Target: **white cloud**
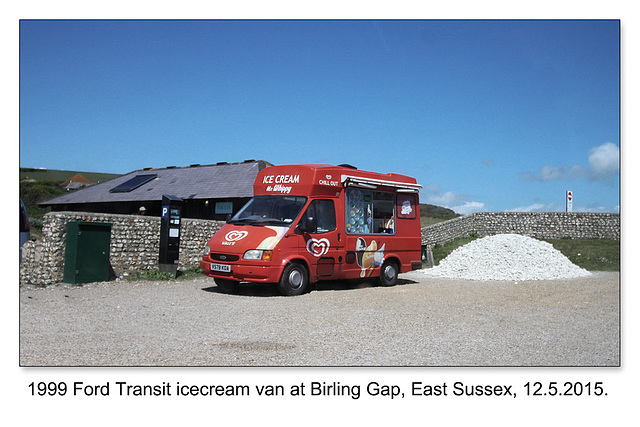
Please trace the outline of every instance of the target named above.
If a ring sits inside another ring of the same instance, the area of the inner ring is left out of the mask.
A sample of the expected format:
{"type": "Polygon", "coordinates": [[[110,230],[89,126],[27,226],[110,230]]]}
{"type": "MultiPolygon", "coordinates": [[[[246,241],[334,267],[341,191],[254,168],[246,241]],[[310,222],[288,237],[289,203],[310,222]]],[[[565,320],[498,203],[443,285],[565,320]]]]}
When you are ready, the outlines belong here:
{"type": "Polygon", "coordinates": [[[554,181],[560,179],[566,175],[566,168],[553,166],[547,166],[549,165],[541,167],[543,168],[540,171],[540,180],[545,181],[554,181]]]}
{"type": "Polygon", "coordinates": [[[592,149],[588,158],[589,166],[589,171],[591,179],[597,179],[613,175],[619,173],[619,147],[612,143],[608,142],[600,146],[592,149]]]}
{"type": "Polygon", "coordinates": [[[620,213],[620,207],[621,206],[617,205],[612,208],[607,207],[597,202],[586,205],[582,205],[574,206],[573,212],[590,212],[594,213],[613,212],[620,213]]]}
{"type": "Polygon", "coordinates": [[[545,205],[540,203],[534,203],[534,204],[527,206],[518,207],[511,209],[506,210],[506,212],[539,212],[545,210],[545,205]]]}
{"type": "Polygon", "coordinates": [[[540,181],[545,182],[563,180],[571,180],[584,178],[588,179],[601,181],[606,184],[611,184],[611,177],[619,173],[619,147],[612,143],[608,142],[596,147],[592,148],[588,157],[588,166],[578,164],[570,167],[562,166],[546,165],[542,167],[538,173],[524,172],[520,174],[521,179],[531,181],[540,181]]]}
{"type": "Polygon", "coordinates": [[[472,202],[466,202],[460,206],[448,207],[457,213],[464,215],[476,212],[480,212],[484,210],[485,206],[484,203],[480,202],[470,201],[472,202]]]}
{"type": "Polygon", "coordinates": [[[531,172],[522,172],[518,175],[520,175],[521,180],[530,181],[536,181],[538,178],[535,173],[531,172]]]}
{"type": "Polygon", "coordinates": [[[459,214],[465,215],[470,213],[482,211],[485,209],[485,203],[474,201],[469,201],[467,195],[463,194],[459,194],[449,191],[442,193],[439,186],[437,184],[433,185],[427,185],[423,187],[423,193],[428,193],[421,198],[427,203],[448,208],[459,214]]]}
{"type": "MultiPolygon", "coordinates": [[[[564,205],[560,206],[555,203],[550,203],[546,204],[540,203],[534,203],[527,206],[522,206],[505,210],[505,212],[563,212],[566,208],[564,205]]],[[[589,205],[573,205],[573,212],[591,212],[595,213],[610,212],[619,212],[619,205],[614,207],[613,210],[597,203],[589,205]]]]}
{"type": "Polygon", "coordinates": [[[436,194],[428,196],[427,200],[432,204],[449,208],[454,204],[457,203],[458,196],[457,196],[452,192],[451,191],[441,194],[436,194]]]}
{"type": "Polygon", "coordinates": [[[584,206],[574,207],[573,211],[576,212],[600,213],[609,211],[603,206],[598,205],[596,206],[584,206]]]}
{"type": "Polygon", "coordinates": [[[542,167],[538,176],[531,174],[534,180],[538,179],[543,182],[550,181],[555,181],[563,179],[571,180],[587,176],[587,172],[583,166],[579,165],[575,165],[569,168],[560,166],[551,166],[547,165],[542,167]]]}
{"type": "Polygon", "coordinates": [[[441,190],[440,185],[436,183],[432,183],[428,184],[424,184],[421,191],[424,193],[439,193],[441,190]]]}

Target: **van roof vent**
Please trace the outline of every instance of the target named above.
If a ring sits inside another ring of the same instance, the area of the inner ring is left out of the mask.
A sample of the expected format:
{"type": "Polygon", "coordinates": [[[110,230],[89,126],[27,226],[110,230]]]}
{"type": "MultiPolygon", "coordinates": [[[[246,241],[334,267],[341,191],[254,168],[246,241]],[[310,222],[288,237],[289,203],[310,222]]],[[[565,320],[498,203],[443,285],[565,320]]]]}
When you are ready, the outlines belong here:
{"type": "Polygon", "coordinates": [[[358,168],[354,166],[349,164],[340,164],[337,166],[342,167],[358,170],[356,169],[358,168]]]}

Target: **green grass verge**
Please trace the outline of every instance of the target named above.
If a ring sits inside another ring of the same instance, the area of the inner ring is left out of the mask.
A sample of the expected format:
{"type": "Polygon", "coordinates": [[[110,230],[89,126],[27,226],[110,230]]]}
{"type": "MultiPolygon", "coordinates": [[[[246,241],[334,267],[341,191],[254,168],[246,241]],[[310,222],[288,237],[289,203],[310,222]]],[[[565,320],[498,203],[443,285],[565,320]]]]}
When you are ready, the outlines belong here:
{"type": "Polygon", "coordinates": [[[589,271],[620,271],[620,243],[618,240],[600,239],[566,239],[550,240],[544,239],[570,259],[573,263],[589,271]]]}
{"type": "Polygon", "coordinates": [[[422,228],[442,222],[449,220],[446,218],[440,218],[426,217],[422,217],[420,218],[421,224],[421,228],[422,228]]]}
{"type": "Polygon", "coordinates": [[[127,280],[132,281],[144,280],[161,281],[186,280],[190,280],[201,276],[201,271],[199,266],[195,266],[186,270],[177,272],[177,276],[175,279],[172,274],[168,273],[160,272],[158,269],[154,270],[144,271],[134,275],[128,277],[127,280]]]}

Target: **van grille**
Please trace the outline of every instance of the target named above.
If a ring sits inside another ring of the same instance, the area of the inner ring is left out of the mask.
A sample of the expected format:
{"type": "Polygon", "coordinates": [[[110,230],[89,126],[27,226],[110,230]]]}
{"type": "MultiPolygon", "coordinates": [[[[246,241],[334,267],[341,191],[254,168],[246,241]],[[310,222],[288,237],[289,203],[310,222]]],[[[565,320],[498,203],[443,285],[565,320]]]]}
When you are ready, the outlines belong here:
{"type": "Polygon", "coordinates": [[[237,261],[240,257],[237,255],[222,254],[216,253],[211,253],[210,255],[213,260],[228,262],[237,261]]]}

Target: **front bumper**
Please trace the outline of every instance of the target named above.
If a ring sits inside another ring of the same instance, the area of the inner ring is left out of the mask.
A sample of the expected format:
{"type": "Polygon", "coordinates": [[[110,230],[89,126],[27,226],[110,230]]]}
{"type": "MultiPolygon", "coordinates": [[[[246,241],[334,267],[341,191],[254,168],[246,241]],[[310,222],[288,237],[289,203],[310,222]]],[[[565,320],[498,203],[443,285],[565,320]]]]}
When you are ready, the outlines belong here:
{"type": "MultiPolygon", "coordinates": [[[[261,261],[234,263],[224,264],[230,267],[231,272],[211,271],[212,260],[205,258],[200,261],[200,267],[203,274],[212,277],[236,281],[241,282],[241,281],[263,283],[275,283],[279,281],[281,272],[281,268],[270,263],[266,263],[261,261]]],[[[214,264],[221,264],[219,261],[214,264]]]]}

